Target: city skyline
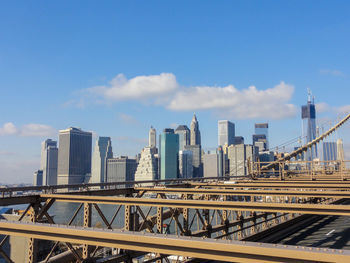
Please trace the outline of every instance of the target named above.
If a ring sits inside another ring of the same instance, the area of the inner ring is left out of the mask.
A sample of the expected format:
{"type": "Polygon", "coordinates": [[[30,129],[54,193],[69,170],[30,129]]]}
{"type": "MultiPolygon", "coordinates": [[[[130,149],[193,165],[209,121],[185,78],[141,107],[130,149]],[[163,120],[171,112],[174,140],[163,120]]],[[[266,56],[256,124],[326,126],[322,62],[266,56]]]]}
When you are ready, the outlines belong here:
{"type": "MultiPolygon", "coordinates": [[[[189,128],[191,115],[195,112],[200,122],[201,138],[203,149],[211,149],[217,147],[217,120],[226,119],[236,124],[236,134],[245,137],[245,142],[250,145],[255,123],[269,122],[269,143],[271,148],[301,135],[300,107],[305,104],[308,87],[312,90],[315,97],[318,122],[336,121],[338,113],[350,110],[348,99],[350,81],[349,46],[350,41],[348,12],[350,5],[346,0],[332,3],[314,1],[290,4],[278,2],[262,4],[255,2],[236,2],[224,1],[215,4],[205,1],[188,3],[183,0],[175,3],[147,2],[124,2],[100,4],[88,1],[83,3],[41,3],[34,6],[24,1],[20,4],[11,2],[3,3],[0,12],[0,32],[4,40],[0,42],[0,88],[2,92],[0,107],[0,173],[1,183],[31,183],[33,174],[40,166],[40,143],[48,138],[58,141],[58,130],[70,127],[80,127],[85,131],[93,131],[93,144],[98,136],[110,136],[116,156],[126,155],[133,156],[147,146],[149,129],[152,125],[159,133],[165,128],[186,124],[189,128]]],[[[349,125],[338,135],[343,139],[345,155],[349,158],[350,140],[348,135],[349,125]]]]}

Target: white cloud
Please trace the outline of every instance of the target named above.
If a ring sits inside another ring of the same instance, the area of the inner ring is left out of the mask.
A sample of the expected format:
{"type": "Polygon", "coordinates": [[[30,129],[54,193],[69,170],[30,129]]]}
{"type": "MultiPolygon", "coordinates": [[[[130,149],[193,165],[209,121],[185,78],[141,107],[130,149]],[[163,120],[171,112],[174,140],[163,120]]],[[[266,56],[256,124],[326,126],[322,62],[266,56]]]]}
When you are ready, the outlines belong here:
{"type": "MultiPolygon", "coordinates": [[[[85,96],[93,99],[96,103],[101,103],[101,99],[106,103],[110,103],[125,100],[134,100],[153,105],[161,105],[170,110],[177,111],[212,110],[216,111],[219,115],[239,119],[253,118],[278,119],[295,116],[297,112],[297,107],[289,102],[292,97],[294,91],[294,87],[283,82],[272,88],[264,90],[259,90],[254,86],[241,90],[236,89],[232,84],[224,87],[210,86],[204,86],[184,87],[177,83],[175,75],[171,73],[162,73],[158,75],[144,76],[137,76],[128,80],[122,73],[118,75],[106,86],[99,86],[86,89],[82,91],[85,96]]],[[[122,121],[131,122],[132,120],[129,116],[121,114],[119,117],[122,121]]]]}
{"type": "Polygon", "coordinates": [[[127,124],[136,125],[140,125],[140,122],[134,117],[130,115],[124,113],[120,113],[118,116],[119,119],[123,122],[127,124]]]}
{"type": "Polygon", "coordinates": [[[132,78],[128,80],[123,74],[119,74],[110,82],[109,86],[99,86],[87,89],[86,91],[91,94],[97,95],[102,97],[108,101],[130,100],[134,99],[139,100],[144,100],[148,99],[152,100],[160,96],[168,94],[173,91],[177,89],[178,85],[176,81],[176,77],[170,73],[162,73],[158,75],[143,76],[139,76],[132,78]]]}
{"type": "Polygon", "coordinates": [[[36,124],[32,123],[24,125],[20,128],[17,128],[13,123],[9,122],[10,123],[5,123],[1,129],[0,127],[0,136],[12,135],[27,136],[42,136],[40,137],[48,136],[52,136],[57,134],[57,130],[50,126],[42,124],[36,124]]]}
{"type": "Polygon", "coordinates": [[[345,75],[344,73],[338,70],[332,69],[321,69],[320,72],[320,74],[325,75],[331,75],[340,77],[344,77],[345,75]]]}
{"type": "Polygon", "coordinates": [[[337,106],[336,111],[339,113],[350,113],[350,105],[346,105],[338,107],[337,106]]]}
{"type": "Polygon", "coordinates": [[[12,122],[7,122],[9,123],[5,123],[0,129],[0,136],[9,135],[13,135],[17,134],[18,131],[16,127],[12,122]]]}
{"type": "Polygon", "coordinates": [[[314,106],[316,107],[316,112],[319,113],[327,112],[331,110],[331,108],[327,103],[321,102],[322,103],[318,103],[314,106]]]}
{"type": "Polygon", "coordinates": [[[219,115],[228,116],[238,119],[255,118],[267,118],[278,119],[295,116],[297,109],[295,105],[288,103],[292,96],[294,91],[294,87],[283,82],[273,88],[262,90],[258,90],[255,86],[251,86],[247,89],[243,90],[239,90],[231,85],[224,87],[212,87],[206,86],[189,88],[177,93],[170,103],[168,108],[172,110],[203,110],[212,109],[219,110],[219,115]]]}

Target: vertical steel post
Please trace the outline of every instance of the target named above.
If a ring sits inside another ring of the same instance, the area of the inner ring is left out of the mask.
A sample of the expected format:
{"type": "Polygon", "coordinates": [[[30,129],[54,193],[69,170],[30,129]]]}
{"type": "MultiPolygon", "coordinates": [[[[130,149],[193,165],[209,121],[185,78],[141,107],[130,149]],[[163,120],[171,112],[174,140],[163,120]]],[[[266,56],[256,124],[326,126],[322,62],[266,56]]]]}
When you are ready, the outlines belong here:
{"type": "MultiPolygon", "coordinates": [[[[37,262],[37,243],[38,241],[33,238],[29,238],[28,243],[28,263],[32,263],[37,262]]],[[[37,221],[37,217],[39,210],[39,203],[34,203],[36,204],[33,204],[29,211],[30,215],[30,222],[34,223],[37,221]]]]}
{"type": "MultiPolygon", "coordinates": [[[[92,207],[91,203],[84,202],[84,220],[83,224],[84,228],[87,227],[85,228],[91,227],[91,221],[92,207]]],[[[83,247],[83,259],[88,259],[89,257],[89,246],[86,244],[84,244],[83,247]]]]}
{"type": "MultiPolygon", "coordinates": [[[[189,217],[188,219],[189,209],[187,208],[183,208],[183,226],[184,234],[185,236],[190,235],[189,224],[189,217]]],[[[184,200],[187,200],[188,198],[188,194],[184,194],[184,200]]]]}

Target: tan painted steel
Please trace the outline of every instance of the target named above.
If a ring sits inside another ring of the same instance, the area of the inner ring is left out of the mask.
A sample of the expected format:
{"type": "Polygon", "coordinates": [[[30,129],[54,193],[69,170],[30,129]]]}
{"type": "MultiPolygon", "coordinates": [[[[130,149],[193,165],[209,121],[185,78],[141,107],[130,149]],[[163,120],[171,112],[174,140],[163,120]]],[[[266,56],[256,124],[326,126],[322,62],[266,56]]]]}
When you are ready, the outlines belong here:
{"type": "Polygon", "coordinates": [[[152,193],[180,194],[194,194],[227,195],[250,196],[282,196],[291,197],[289,196],[298,197],[313,197],[336,198],[350,198],[350,191],[309,191],[291,190],[287,191],[277,190],[253,190],[247,189],[243,190],[229,189],[213,189],[177,188],[145,188],[135,188],[135,190],[142,191],[146,191],[152,193]]]}
{"type": "Polygon", "coordinates": [[[147,252],[151,252],[163,254],[178,255],[206,259],[227,261],[234,262],[350,262],[350,252],[345,250],[324,249],[307,247],[300,247],[261,243],[220,240],[204,239],[188,237],[180,237],[172,235],[150,234],[124,231],[117,231],[75,227],[70,227],[42,224],[27,224],[4,221],[0,221],[0,232],[6,234],[35,238],[39,239],[86,244],[94,246],[102,246],[147,252]]]}
{"type": "Polygon", "coordinates": [[[59,202],[84,203],[82,202],[102,204],[112,204],[116,205],[120,204],[125,205],[148,206],[153,206],[162,207],[203,209],[226,210],[251,211],[291,213],[313,214],[326,215],[335,215],[350,216],[350,206],[346,205],[336,205],[314,204],[275,203],[246,202],[220,201],[189,200],[158,199],[146,198],[113,197],[89,196],[49,194],[51,195],[41,195],[45,198],[54,198],[59,202]]]}

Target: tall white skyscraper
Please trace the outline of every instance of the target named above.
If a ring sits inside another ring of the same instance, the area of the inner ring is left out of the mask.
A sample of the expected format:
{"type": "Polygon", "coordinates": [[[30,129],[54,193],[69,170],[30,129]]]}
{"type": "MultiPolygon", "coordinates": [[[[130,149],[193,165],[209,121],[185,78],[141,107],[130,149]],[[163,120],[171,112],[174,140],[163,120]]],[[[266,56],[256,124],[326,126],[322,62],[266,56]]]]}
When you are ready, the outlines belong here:
{"type": "Polygon", "coordinates": [[[337,142],[337,160],[340,161],[344,161],[344,152],[343,143],[342,139],[338,139],[337,142]]]}
{"type": "Polygon", "coordinates": [[[152,148],[156,148],[156,129],[151,126],[150,130],[149,131],[149,147],[152,148]]]}
{"type": "Polygon", "coordinates": [[[48,139],[43,142],[42,141],[41,154],[41,165],[40,170],[42,170],[42,185],[56,185],[57,183],[57,172],[58,158],[58,154],[57,141],[54,141],[50,139],[48,139]]]}
{"type": "Polygon", "coordinates": [[[90,183],[101,183],[106,182],[107,162],[108,159],[113,158],[112,146],[111,139],[110,137],[99,137],[96,141],[96,142],[92,158],[92,171],[91,176],[90,183]]]}
{"type": "Polygon", "coordinates": [[[235,124],[227,120],[219,120],[218,123],[218,145],[221,146],[226,145],[230,145],[235,144],[235,124]]]}

